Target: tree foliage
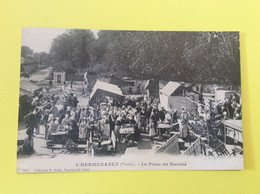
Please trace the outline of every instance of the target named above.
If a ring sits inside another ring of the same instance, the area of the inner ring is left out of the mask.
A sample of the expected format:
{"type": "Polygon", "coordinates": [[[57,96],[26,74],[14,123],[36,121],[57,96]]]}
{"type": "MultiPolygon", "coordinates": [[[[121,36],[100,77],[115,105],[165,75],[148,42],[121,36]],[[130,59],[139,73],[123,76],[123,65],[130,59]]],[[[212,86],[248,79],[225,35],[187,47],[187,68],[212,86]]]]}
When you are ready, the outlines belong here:
{"type": "Polygon", "coordinates": [[[89,30],[69,30],[66,32],[59,36],[53,41],[50,53],[52,57],[54,65],[60,66],[71,67],[79,67],[86,68],[90,66],[91,64],[91,54],[92,44],[94,43],[95,39],[94,34],[89,30]]]}
{"type": "Polygon", "coordinates": [[[71,30],[56,38],[53,42],[51,50],[51,54],[56,62],[65,65],[69,65],[75,67],[83,67],[95,69],[102,72],[102,70],[109,71],[119,78],[126,76],[138,79],[147,79],[152,78],[162,80],[172,80],[189,82],[212,83],[240,83],[239,36],[237,32],[167,32],[145,31],[99,31],[97,40],[95,39],[93,33],[87,30],[71,30]]]}
{"type": "Polygon", "coordinates": [[[25,58],[27,58],[28,55],[32,55],[33,53],[33,51],[30,47],[26,46],[22,46],[21,49],[21,56],[25,58]]]}

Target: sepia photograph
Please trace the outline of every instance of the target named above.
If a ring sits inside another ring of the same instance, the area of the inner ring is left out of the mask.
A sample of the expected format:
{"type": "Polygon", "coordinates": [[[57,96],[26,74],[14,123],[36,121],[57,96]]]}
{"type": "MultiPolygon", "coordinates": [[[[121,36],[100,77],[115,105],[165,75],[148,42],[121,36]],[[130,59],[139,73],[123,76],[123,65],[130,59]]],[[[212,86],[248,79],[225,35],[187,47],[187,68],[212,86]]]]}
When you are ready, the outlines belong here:
{"type": "Polygon", "coordinates": [[[136,31],[102,30],[43,28],[22,28],[20,75],[20,87],[17,150],[17,173],[62,172],[124,170],[243,170],[243,163],[242,104],[241,97],[240,52],[239,32],[203,31],[136,31]]]}

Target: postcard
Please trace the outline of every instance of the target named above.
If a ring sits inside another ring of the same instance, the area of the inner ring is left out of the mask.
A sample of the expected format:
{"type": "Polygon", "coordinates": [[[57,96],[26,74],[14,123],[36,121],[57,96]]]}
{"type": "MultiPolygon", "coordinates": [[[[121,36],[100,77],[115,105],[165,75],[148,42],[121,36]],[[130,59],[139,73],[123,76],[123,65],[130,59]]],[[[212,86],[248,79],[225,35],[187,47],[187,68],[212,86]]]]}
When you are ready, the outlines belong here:
{"type": "Polygon", "coordinates": [[[19,119],[17,147],[17,173],[24,173],[71,172],[94,171],[129,170],[243,170],[243,143],[240,63],[240,53],[239,32],[201,31],[136,31],[114,30],[61,29],[49,28],[22,28],[20,75],[19,119]]]}

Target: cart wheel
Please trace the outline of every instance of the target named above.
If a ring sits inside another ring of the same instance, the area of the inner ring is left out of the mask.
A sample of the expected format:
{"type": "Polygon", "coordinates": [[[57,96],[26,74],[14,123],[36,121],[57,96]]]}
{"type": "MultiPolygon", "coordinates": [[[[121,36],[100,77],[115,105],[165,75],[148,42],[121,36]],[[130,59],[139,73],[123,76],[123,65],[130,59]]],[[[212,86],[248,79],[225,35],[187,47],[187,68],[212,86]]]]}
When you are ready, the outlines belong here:
{"type": "Polygon", "coordinates": [[[69,142],[69,144],[67,146],[67,150],[72,153],[76,151],[76,144],[73,142],[69,142]]]}

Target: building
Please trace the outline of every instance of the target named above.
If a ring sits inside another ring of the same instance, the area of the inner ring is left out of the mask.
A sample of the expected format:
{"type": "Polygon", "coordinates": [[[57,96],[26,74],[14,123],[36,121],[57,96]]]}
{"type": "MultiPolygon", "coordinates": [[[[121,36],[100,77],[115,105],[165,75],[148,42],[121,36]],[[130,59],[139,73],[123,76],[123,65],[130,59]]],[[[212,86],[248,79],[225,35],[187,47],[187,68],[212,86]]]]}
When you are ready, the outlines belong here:
{"type": "Polygon", "coordinates": [[[131,94],[135,94],[140,95],[138,94],[146,93],[145,88],[145,86],[146,80],[138,80],[126,77],[125,77],[121,80],[123,81],[122,84],[122,88],[123,94],[127,94],[125,95],[131,94]]]}
{"type": "Polygon", "coordinates": [[[66,79],[66,73],[61,67],[59,67],[57,68],[53,71],[54,78],[53,76],[54,79],[53,82],[56,83],[64,83],[66,79]]]}

